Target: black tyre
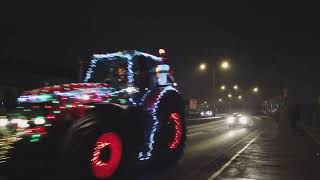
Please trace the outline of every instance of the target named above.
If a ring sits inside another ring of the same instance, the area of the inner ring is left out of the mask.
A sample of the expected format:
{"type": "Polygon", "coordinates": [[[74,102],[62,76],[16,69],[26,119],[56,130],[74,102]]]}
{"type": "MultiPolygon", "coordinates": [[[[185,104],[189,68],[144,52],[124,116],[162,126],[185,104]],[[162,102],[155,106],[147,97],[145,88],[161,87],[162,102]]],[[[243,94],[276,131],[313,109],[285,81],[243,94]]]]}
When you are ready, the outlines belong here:
{"type": "Polygon", "coordinates": [[[174,91],[169,91],[161,98],[156,111],[156,115],[159,122],[159,132],[156,137],[156,145],[155,154],[153,158],[155,163],[154,165],[158,166],[162,168],[167,168],[176,163],[180,158],[183,154],[186,138],[186,131],[184,111],[184,104],[182,99],[180,95],[174,91]]]}
{"type": "MultiPolygon", "coordinates": [[[[121,118],[117,115],[109,115],[93,113],[82,119],[72,126],[67,135],[62,151],[63,155],[62,164],[63,169],[62,170],[64,178],[73,179],[79,178],[82,179],[117,179],[121,177],[121,172],[125,167],[128,154],[126,144],[127,140],[120,125],[113,120],[103,119],[106,117],[111,118],[121,118]]],[[[116,120],[120,122],[122,120],[118,119],[116,120]]]]}

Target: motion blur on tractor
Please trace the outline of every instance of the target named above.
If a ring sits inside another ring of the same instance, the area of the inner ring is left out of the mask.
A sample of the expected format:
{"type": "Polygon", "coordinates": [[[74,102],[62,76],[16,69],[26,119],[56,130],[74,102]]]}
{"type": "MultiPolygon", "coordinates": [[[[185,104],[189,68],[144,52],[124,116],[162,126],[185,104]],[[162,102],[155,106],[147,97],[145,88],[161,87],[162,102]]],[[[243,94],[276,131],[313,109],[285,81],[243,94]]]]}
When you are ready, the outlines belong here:
{"type": "Polygon", "coordinates": [[[18,99],[18,105],[14,112],[0,118],[0,161],[1,171],[10,176],[20,174],[38,174],[42,172],[51,173],[61,177],[80,177],[84,179],[99,179],[120,178],[127,174],[138,172],[142,169],[159,170],[169,167],[175,163],[182,155],[186,139],[184,111],[184,102],[178,91],[173,85],[174,79],[169,66],[165,63],[164,58],[138,51],[124,51],[108,54],[95,54],[88,66],[83,82],[49,86],[41,88],[23,92],[18,99]]]}

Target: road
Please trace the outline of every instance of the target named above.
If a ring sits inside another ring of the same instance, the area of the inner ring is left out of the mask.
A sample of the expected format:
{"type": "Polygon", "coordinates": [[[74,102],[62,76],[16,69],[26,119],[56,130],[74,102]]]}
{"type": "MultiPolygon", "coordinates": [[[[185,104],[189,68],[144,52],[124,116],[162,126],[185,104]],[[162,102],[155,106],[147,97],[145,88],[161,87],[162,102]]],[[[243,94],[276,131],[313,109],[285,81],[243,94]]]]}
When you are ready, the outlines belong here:
{"type": "Polygon", "coordinates": [[[308,135],[303,132],[291,135],[281,135],[280,126],[276,120],[270,117],[258,116],[250,116],[254,123],[254,126],[249,128],[245,127],[228,128],[225,118],[217,119],[195,119],[187,121],[187,141],[184,155],[177,165],[161,173],[152,174],[145,172],[129,179],[138,180],[195,180],[232,179],[266,179],[277,180],[288,179],[292,180],[309,179],[320,179],[319,171],[320,163],[320,145],[308,135]]]}
{"type": "Polygon", "coordinates": [[[206,121],[202,124],[192,125],[188,125],[188,135],[185,153],[181,161],[174,167],[164,172],[158,174],[141,176],[134,178],[137,180],[174,180],[191,180],[236,179],[280,179],[320,179],[319,171],[320,163],[320,149],[319,145],[303,132],[289,136],[290,135],[281,135],[279,125],[275,119],[269,117],[257,116],[251,116],[255,123],[254,127],[249,128],[239,127],[231,129],[227,127],[225,119],[206,121]]]}
{"type": "MultiPolygon", "coordinates": [[[[226,153],[235,153],[237,152],[246,145],[254,138],[258,136],[263,130],[262,118],[254,116],[251,117],[254,121],[256,125],[250,128],[240,127],[236,127],[231,129],[228,127],[224,118],[219,120],[207,120],[203,123],[199,124],[192,122],[189,124],[198,124],[188,126],[187,140],[185,153],[182,159],[177,165],[166,172],[160,174],[137,177],[135,179],[153,179],[157,180],[164,179],[181,179],[186,180],[190,179],[206,180],[211,176],[213,172],[217,171],[222,164],[227,160],[225,157],[226,153]]],[[[202,120],[199,118],[198,123],[202,120]]],[[[191,121],[197,121],[196,119],[191,121]]]]}

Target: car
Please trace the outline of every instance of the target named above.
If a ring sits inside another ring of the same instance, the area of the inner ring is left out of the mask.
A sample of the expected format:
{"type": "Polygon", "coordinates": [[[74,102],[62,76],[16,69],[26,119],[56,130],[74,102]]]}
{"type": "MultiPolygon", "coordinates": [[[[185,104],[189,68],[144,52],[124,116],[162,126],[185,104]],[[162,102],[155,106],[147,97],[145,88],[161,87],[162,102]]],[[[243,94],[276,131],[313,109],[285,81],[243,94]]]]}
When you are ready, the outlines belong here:
{"type": "Polygon", "coordinates": [[[211,117],[213,115],[212,111],[208,110],[204,111],[201,111],[200,113],[201,117],[211,117]]]}
{"type": "Polygon", "coordinates": [[[251,127],[253,123],[253,122],[249,117],[249,116],[241,114],[242,113],[234,113],[230,115],[229,115],[226,120],[227,123],[230,129],[231,128],[236,126],[251,127]]]}
{"type": "Polygon", "coordinates": [[[15,111],[0,119],[0,165],[8,175],[21,174],[33,172],[40,173],[53,173],[58,176],[85,179],[106,179],[122,177],[143,169],[163,169],[175,164],[183,154],[186,138],[186,133],[184,109],[184,101],[178,90],[173,85],[174,79],[169,66],[165,62],[166,58],[134,50],[103,54],[95,54],[89,64],[82,82],[48,86],[24,92],[18,98],[18,104],[15,111]]]}

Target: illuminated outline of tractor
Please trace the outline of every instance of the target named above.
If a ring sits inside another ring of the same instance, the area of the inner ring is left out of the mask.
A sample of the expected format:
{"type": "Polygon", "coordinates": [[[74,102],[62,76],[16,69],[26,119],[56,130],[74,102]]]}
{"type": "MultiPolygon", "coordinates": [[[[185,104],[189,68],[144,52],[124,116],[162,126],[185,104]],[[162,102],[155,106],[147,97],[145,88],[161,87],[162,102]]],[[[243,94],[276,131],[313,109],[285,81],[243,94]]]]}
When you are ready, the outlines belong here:
{"type": "Polygon", "coordinates": [[[12,143],[6,144],[11,150],[4,153],[7,164],[15,166],[21,165],[21,161],[30,163],[34,162],[37,165],[48,161],[58,166],[58,173],[73,177],[104,179],[122,176],[124,172],[144,168],[154,169],[168,167],[176,162],[182,155],[186,138],[183,100],[178,91],[172,85],[174,80],[170,72],[170,67],[164,63],[164,58],[137,51],[123,51],[115,53],[94,55],[88,66],[83,83],[75,83],[51,86],[24,92],[18,99],[17,113],[6,118],[7,122],[5,129],[7,135],[0,136],[1,140],[15,137],[12,143]],[[26,155],[29,151],[35,155],[26,155]],[[40,163],[36,160],[42,159],[40,163]]]}

